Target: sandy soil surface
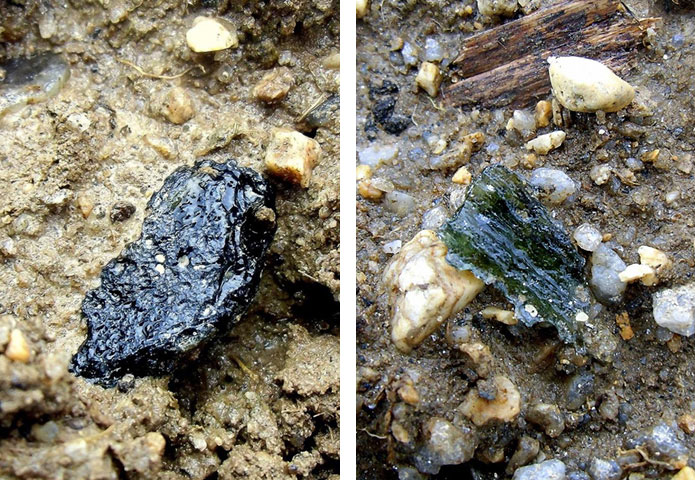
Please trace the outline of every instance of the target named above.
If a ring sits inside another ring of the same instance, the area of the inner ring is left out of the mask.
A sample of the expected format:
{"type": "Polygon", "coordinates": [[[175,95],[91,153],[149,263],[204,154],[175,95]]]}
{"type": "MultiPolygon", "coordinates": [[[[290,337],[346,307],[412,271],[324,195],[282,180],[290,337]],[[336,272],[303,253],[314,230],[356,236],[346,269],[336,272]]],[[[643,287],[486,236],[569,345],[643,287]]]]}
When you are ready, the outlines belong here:
{"type": "Polygon", "coordinates": [[[30,1],[0,3],[0,63],[45,52],[56,52],[69,64],[71,76],[57,96],[0,118],[0,320],[0,351],[4,351],[13,330],[19,330],[29,347],[29,359],[0,354],[0,478],[93,479],[141,478],[183,479],[248,478],[254,479],[337,478],[339,457],[339,335],[338,312],[339,278],[339,128],[337,108],[325,110],[324,117],[298,122],[309,109],[339,94],[338,3],[324,0],[253,2],[103,1],[38,2],[30,1]],[[87,290],[98,286],[100,268],[139,235],[147,201],[172,171],[207,155],[217,161],[232,160],[263,173],[265,151],[274,127],[299,129],[320,143],[321,157],[306,189],[276,178],[278,230],[268,256],[259,292],[246,317],[184,369],[164,378],[146,377],[120,383],[118,388],[102,389],[68,373],[67,364],[87,333],[79,308],[87,290]],[[186,43],[186,32],[200,15],[221,18],[238,31],[239,47],[212,53],[193,53],[186,43]],[[295,80],[286,97],[272,105],[261,102],[251,92],[264,75],[283,66],[295,80]],[[133,214],[120,215],[119,201],[135,206],[133,214]],[[188,111],[171,114],[172,101],[188,111]]]}
{"type": "MultiPolygon", "coordinates": [[[[692,453],[695,449],[695,438],[685,421],[695,412],[692,393],[695,386],[694,342],[657,327],[652,314],[652,292],[691,281],[695,264],[693,197],[695,54],[695,12],[684,1],[680,7],[671,2],[625,1],[637,17],[662,17],[650,47],[639,51],[635,68],[626,76],[653,114],[645,116],[624,112],[599,118],[592,114],[573,114],[564,145],[531,164],[525,160],[524,139],[505,129],[514,109],[442,108],[440,100],[414,89],[416,73],[428,50],[440,50],[438,62],[444,74],[443,87],[449,83],[447,68],[459,52],[458,45],[475,31],[494,27],[501,21],[485,19],[478,12],[476,2],[406,1],[375,2],[357,27],[358,109],[357,154],[377,145],[398,150],[372,172],[371,184],[382,187],[381,193],[363,188],[357,204],[358,469],[362,478],[426,478],[416,459],[428,441],[426,429],[430,419],[443,418],[463,431],[475,432],[468,440],[476,450],[473,460],[463,465],[444,466],[434,478],[509,478],[515,469],[507,467],[523,436],[538,441],[539,451],[525,460],[531,463],[553,458],[562,460],[576,478],[585,478],[594,457],[616,462],[630,478],[670,478],[674,470],[627,455],[630,439],[661,423],[672,426],[679,443],[692,453]],[[474,177],[490,164],[501,163],[526,177],[540,166],[563,170],[579,187],[576,195],[561,205],[548,207],[569,233],[585,221],[595,225],[627,264],[638,263],[637,248],[647,244],[666,252],[674,264],[654,288],[630,283],[620,304],[597,308],[592,352],[581,359],[571,350],[560,346],[553,328],[509,326],[482,317],[479,312],[487,306],[510,307],[502,293],[488,286],[465,310],[453,317],[410,354],[400,353],[391,342],[389,304],[382,281],[383,271],[396,252],[424,228],[435,228],[460,205],[466,186],[451,183],[456,168],[432,169],[432,159],[456,151],[464,135],[482,131],[485,143],[466,166],[474,177]],[[511,422],[475,427],[460,411],[465,397],[481,380],[469,358],[459,350],[451,332],[462,327],[476,341],[488,346],[493,359],[490,375],[506,375],[521,393],[521,414],[511,422]],[[410,119],[401,134],[373,120],[384,82],[392,82],[388,95],[395,99],[394,114],[410,119]],[[543,416],[539,423],[563,420],[565,426],[554,436],[528,418],[531,407],[538,402],[557,406],[556,414],[543,416]],[[593,167],[608,165],[610,180],[598,186],[590,176],[593,167]],[[626,341],[616,319],[628,317],[635,336],[626,341]],[[637,164],[633,161],[659,148],[657,162],[637,164]],[[404,44],[419,49],[419,58],[409,67],[407,57],[413,53],[404,44]]],[[[552,124],[538,131],[543,134],[555,128],[552,124]]],[[[532,114],[535,103],[525,108],[532,114]]]]}

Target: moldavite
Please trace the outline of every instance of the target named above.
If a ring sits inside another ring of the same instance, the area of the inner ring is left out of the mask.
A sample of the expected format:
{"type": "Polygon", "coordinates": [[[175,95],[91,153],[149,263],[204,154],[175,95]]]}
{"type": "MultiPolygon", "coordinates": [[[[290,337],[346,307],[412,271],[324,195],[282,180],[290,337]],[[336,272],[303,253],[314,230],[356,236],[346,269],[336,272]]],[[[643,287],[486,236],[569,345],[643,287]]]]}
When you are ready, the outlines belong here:
{"type": "Polygon", "coordinates": [[[552,220],[547,210],[532,194],[523,179],[503,166],[493,165],[485,169],[471,184],[463,204],[455,214],[441,229],[440,235],[448,248],[447,261],[457,268],[471,271],[487,284],[495,284],[515,306],[516,315],[527,327],[543,321],[555,326],[561,339],[568,344],[577,341],[578,323],[588,319],[584,312],[588,306],[588,290],[584,282],[584,260],[578,253],[561,227],[552,220]]]}
{"type": "Polygon", "coordinates": [[[265,253],[273,238],[275,230],[274,195],[270,187],[258,173],[230,162],[224,164],[203,159],[192,167],[179,168],[166,178],[162,187],[148,202],[148,214],[144,221],[140,238],[125,247],[122,253],[103,268],[99,287],[87,293],[82,305],[82,312],[88,323],[88,336],[72,360],[71,371],[105,386],[113,386],[126,372],[138,376],[170,373],[187,354],[237,320],[245,311],[257,290],[265,253]]]}

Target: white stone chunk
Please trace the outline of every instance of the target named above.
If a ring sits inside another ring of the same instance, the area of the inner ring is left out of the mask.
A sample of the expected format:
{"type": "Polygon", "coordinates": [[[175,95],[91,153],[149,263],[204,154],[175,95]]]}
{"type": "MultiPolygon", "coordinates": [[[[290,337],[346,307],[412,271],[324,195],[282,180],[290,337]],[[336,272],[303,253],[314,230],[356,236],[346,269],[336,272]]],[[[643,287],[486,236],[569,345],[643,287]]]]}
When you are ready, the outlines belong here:
{"type": "Polygon", "coordinates": [[[533,151],[538,154],[545,155],[550,151],[561,146],[561,145],[566,137],[566,132],[560,130],[541,135],[526,143],[525,146],[528,151],[533,151]]]}
{"type": "Polygon", "coordinates": [[[236,32],[218,19],[207,17],[198,17],[194,19],[192,28],[187,31],[186,36],[186,40],[189,47],[192,51],[199,53],[219,51],[238,46],[238,38],[236,32]]]}
{"type": "Polygon", "coordinates": [[[573,233],[573,237],[581,249],[586,251],[593,252],[596,250],[601,243],[602,239],[602,233],[595,227],[587,222],[577,227],[573,233]]]}
{"type": "Polygon", "coordinates": [[[392,310],[392,340],[398,349],[406,353],[416,347],[445,321],[465,307],[484,288],[484,283],[475,277],[471,272],[458,270],[446,262],[447,247],[437,236],[435,232],[430,230],[423,230],[404,246],[387,267],[384,273],[383,280],[392,310]]]}
{"type": "Polygon", "coordinates": [[[550,65],[549,73],[553,94],[564,107],[572,111],[593,113],[597,111],[610,112],[615,112],[625,107],[631,103],[635,95],[633,87],[613,73],[609,68],[597,61],[580,57],[549,57],[548,61],[550,65]]]}
{"type": "Polygon", "coordinates": [[[321,151],[319,143],[313,139],[304,135],[299,132],[287,129],[276,129],[273,133],[270,144],[266,152],[265,163],[266,170],[273,175],[306,188],[309,184],[314,166],[319,160],[321,151]]]}
{"type": "Polygon", "coordinates": [[[671,289],[665,289],[655,293],[653,296],[653,310],[654,318],[657,324],[675,333],[685,336],[692,336],[695,332],[695,282],[671,289]]]}

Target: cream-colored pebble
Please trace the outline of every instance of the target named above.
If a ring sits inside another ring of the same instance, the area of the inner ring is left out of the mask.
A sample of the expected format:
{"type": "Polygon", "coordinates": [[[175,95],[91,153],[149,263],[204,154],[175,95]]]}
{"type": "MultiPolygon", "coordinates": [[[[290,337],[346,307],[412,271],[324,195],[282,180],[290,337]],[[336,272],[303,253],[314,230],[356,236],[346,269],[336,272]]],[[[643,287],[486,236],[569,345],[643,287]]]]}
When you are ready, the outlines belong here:
{"type": "Polygon", "coordinates": [[[473,421],[476,426],[481,426],[492,420],[498,420],[504,422],[510,422],[516,418],[520,411],[521,403],[520,393],[513,383],[507,377],[501,376],[495,376],[494,380],[497,391],[496,397],[492,400],[488,400],[480,397],[477,387],[469,391],[464,401],[459,408],[464,415],[473,421]]]}
{"type": "Polygon", "coordinates": [[[655,248],[647,246],[640,246],[638,249],[638,253],[640,257],[640,263],[651,267],[659,272],[670,267],[672,262],[664,252],[655,248]]]}
{"type": "Polygon", "coordinates": [[[472,179],[472,175],[468,169],[464,165],[457,170],[452,179],[452,182],[459,184],[466,185],[470,184],[472,179]]]}
{"type": "Polygon", "coordinates": [[[559,130],[540,135],[526,143],[525,146],[528,151],[533,151],[538,154],[545,155],[550,151],[561,146],[566,136],[566,132],[559,130]]]}
{"type": "Polygon", "coordinates": [[[550,57],[548,61],[550,65],[549,73],[553,94],[564,107],[572,111],[593,113],[597,111],[610,112],[615,112],[625,107],[631,103],[635,95],[635,91],[633,87],[613,73],[609,68],[597,61],[581,57],[550,57]]]}
{"type": "Polygon", "coordinates": [[[369,0],[356,0],[356,17],[358,18],[362,18],[367,15],[367,14],[369,10],[369,0]]]}
{"type": "Polygon", "coordinates": [[[451,316],[463,309],[483,288],[485,284],[470,272],[456,269],[446,262],[447,247],[432,230],[423,230],[404,246],[387,267],[384,273],[383,280],[392,310],[391,333],[392,340],[398,349],[407,353],[417,346],[451,316]]]}
{"type": "Polygon", "coordinates": [[[309,185],[313,168],[319,160],[321,151],[319,143],[315,140],[304,135],[299,132],[287,129],[277,129],[273,132],[270,144],[266,152],[265,161],[266,170],[271,174],[293,183],[298,184],[305,188],[309,185]]]}
{"type": "Polygon", "coordinates": [[[618,274],[620,281],[627,283],[633,282],[640,279],[642,283],[647,286],[651,286],[657,284],[656,272],[652,266],[640,264],[631,264],[624,270],[618,274]]]}
{"type": "Polygon", "coordinates": [[[509,325],[515,325],[518,323],[518,319],[515,316],[513,311],[505,310],[498,307],[487,307],[481,311],[482,317],[486,319],[494,319],[504,324],[509,325]]]}
{"type": "Polygon", "coordinates": [[[25,363],[29,361],[30,355],[30,350],[29,345],[20,329],[15,328],[11,332],[9,341],[4,354],[11,360],[25,363]]]}
{"type": "Polygon", "coordinates": [[[416,85],[424,90],[432,97],[437,97],[442,80],[442,76],[439,68],[436,64],[429,62],[423,62],[415,79],[416,85]]]}
{"type": "Polygon", "coordinates": [[[235,30],[218,19],[209,17],[196,17],[193,22],[193,26],[186,32],[186,40],[189,47],[192,51],[199,53],[219,51],[238,46],[238,38],[235,30]]]}

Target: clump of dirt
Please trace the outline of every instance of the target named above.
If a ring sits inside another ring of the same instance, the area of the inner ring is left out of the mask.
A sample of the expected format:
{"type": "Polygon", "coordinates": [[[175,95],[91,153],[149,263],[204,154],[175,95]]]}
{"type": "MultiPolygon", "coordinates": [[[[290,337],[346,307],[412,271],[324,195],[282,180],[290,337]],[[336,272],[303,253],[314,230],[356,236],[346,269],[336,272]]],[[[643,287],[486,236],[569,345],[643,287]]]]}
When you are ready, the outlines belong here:
{"type": "MultiPolygon", "coordinates": [[[[357,148],[361,163],[372,168],[359,189],[357,207],[358,468],[361,478],[509,478],[521,465],[559,458],[578,479],[606,466],[592,461],[597,456],[624,474],[636,472],[649,478],[663,478],[684,465],[677,455],[661,464],[648,457],[658,450],[695,451],[695,441],[688,423],[695,409],[692,399],[693,341],[657,327],[652,314],[652,293],[691,281],[695,258],[693,247],[693,134],[695,54],[691,8],[669,2],[623,1],[631,16],[662,18],[655,32],[645,32],[645,48],[640,49],[633,69],[623,77],[638,90],[636,103],[625,111],[604,115],[564,113],[572,125],[561,127],[568,134],[561,147],[546,155],[529,156],[520,134],[506,127],[515,109],[444,108],[440,100],[415,89],[415,78],[423,60],[439,64],[448,86],[448,73],[463,38],[504,21],[479,15],[477,2],[405,1],[371,2],[369,14],[357,22],[357,148]],[[423,229],[436,229],[461,205],[467,186],[451,182],[457,167],[464,165],[474,178],[490,164],[501,164],[527,177],[538,167],[556,168],[567,174],[579,188],[565,203],[547,207],[570,234],[585,221],[597,227],[626,264],[638,263],[637,249],[644,244],[665,251],[674,264],[653,287],[631,282],[619,304],[594,306],[587,356],[561,344],[553,328],[506,326],[479,314],[487,306],[512,309],[503,294],[488,285],[476,299],[409,354],[400,353],[390,340],[390,306],[381,280],[385,267],[397,251],[423,229]],[[489,378],[507,377],[521,395],[521,412],[514,420],[475,426],[466,415],[465,399],[471,391],[490,404],[500,393],[489,387],[489,378]],[[386,86],[396,113],[413,121],[402,131],[386,128],[379,119],[381,100],[372,93],[386,86]],[[645,438],[655,429],[668,429],[668,443],[647,452],[645,438]],[[466,136],[479,132],[485,136],[482,148],[460,154],[466,136]],[[610,175],[605,183],[596,182],[591,172],[602,165],[610,175]],[[475,447],[474,459],[463,464],[464,454],[475,447]],[[639,443],[647,458],[632,448],[639,443]],[[452,155],[462,160],[449,165],[452,155]]],[[[552,123],[536,132],[542,135],[558,128],[552,123]]],[[[524,108],[533,119],[535,103],[524,108]]],[[[542,7],[551,2],[522,2],[542,7]]]]}
{"type": "Polygon", "coordinates": [[[58,53],[70,66],[70,78],[55,97],[4,116],[0,121],[0,182],[6,198],[0,205],[0,352],[5,351],[14,329],[21,331],[30,357],[0,355],[0,470],[2,478],[197,478],[330,478],[338,472],[338,354],[339,128],[337,108],[309,126],[303,119],[310,108],[339,93],[339,72],[331,59],[338,50],[338,2],[311,0],[283,2],[159,2],[155,5],[129,0],[96,3],[76,1],[54,6],[30,0],[0,4],[0,63],[46,52],[58,53]],[[263,174],[265,150],[274,127],[299,129],[320,143],[321,155],[307,189],[269,177],[277,192],[277,234],[268,254],[259,292],[245,317],[183,370],[162,378],[124,376],[115,388],[103,389],[67,372],[67,364],[87,333],[80,309],[85,293],[98,285],[100,269],[140,234],[146,203],[171,172],[204,156],[220,162],[232,159],[263,174]],[[239,47],[213,53],[194,54],[186,44],[186,33],[197,16],[218,17],[238,31],[239,47]],[[253,87],[274,68],[285,67],[296,81],[283,100],[267,105],[253,96],[253,87]],[[319,357],[308,373],[304,361],[319,357]]]}

